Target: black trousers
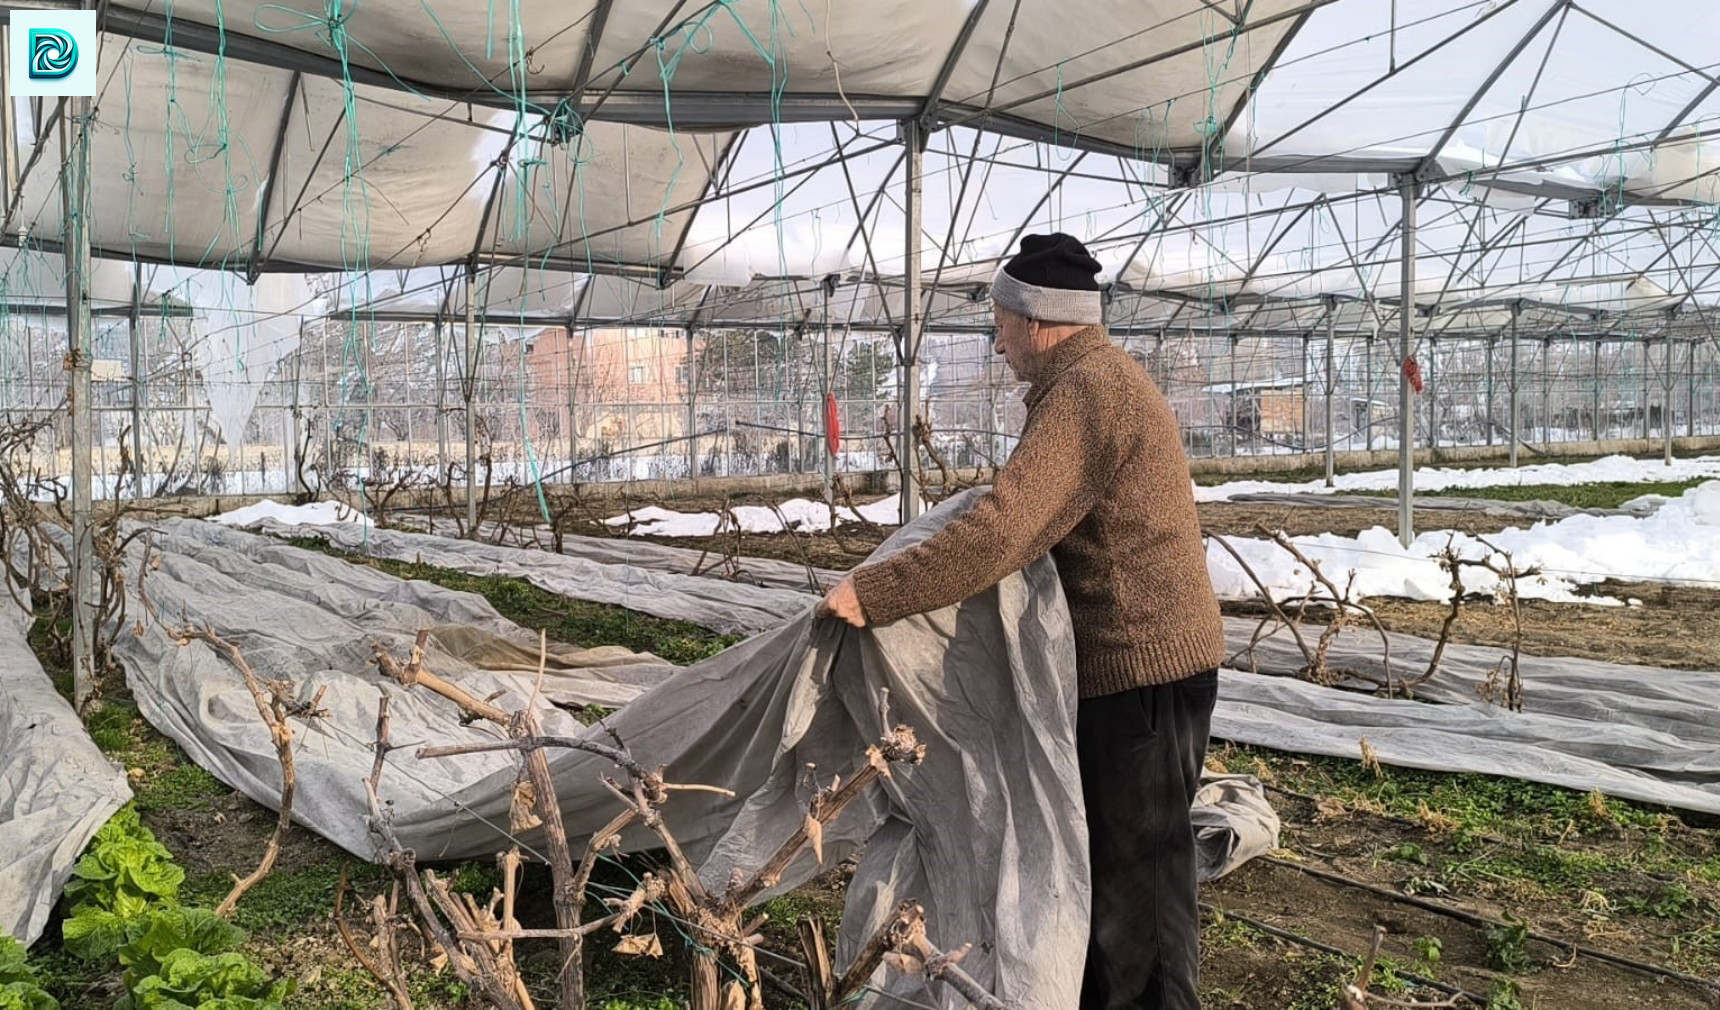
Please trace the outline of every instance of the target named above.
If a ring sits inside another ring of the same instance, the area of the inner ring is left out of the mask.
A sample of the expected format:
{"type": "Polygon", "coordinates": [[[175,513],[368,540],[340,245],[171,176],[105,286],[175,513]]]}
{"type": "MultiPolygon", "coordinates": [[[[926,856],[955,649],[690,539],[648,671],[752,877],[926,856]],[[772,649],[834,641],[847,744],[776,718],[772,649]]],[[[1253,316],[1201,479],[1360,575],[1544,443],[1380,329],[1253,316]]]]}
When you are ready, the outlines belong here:
{"type": "Polygon", "coordinates": [[[1200,924],[1196,890],[1196,851],[1190,811],[1204,762],[1218,682],[1215,669],[1172,683],[1079,702],[1077,747],[1090,835],[1093,892],[1091,934],[1080,1001],[1081,1010],[1200,1010],[1197,988],[1200,924]]]}

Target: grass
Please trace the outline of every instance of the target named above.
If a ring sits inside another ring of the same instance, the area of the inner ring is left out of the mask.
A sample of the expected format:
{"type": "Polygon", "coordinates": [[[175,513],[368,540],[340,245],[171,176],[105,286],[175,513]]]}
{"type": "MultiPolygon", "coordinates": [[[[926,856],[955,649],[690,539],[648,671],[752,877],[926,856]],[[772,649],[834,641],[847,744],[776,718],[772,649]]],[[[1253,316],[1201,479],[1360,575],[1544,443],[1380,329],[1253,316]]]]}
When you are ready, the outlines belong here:
{"type": "Polygon", "coordinates": [[[687,665],[703,660],[742,640],[742,636],[720,634],[690,622],[651,617],[623,607],[569,599],[540,588],[524,580],[500,576],[476,576],[422,564],[374,558],[334,549],[315,537],[290,540],[293,545],[371,567],[403,579],[427,581],[447,589],[475,593],[487,599],[501,615],[525,628],[544,631],[554,641],[577,646],[620,645],[636,651],[651,653],[676,664],[687,665]]]}
{"type": "Polygon", "coordinates": [[[1431,772],[1391,767],[1377,774],[1356,760],[1284,754],[1260,749],[1230,746],[1215,751],[1220,763],[1233,770],[1249,770],[1271,784],[1296,793],[1337,799],[1350,809],[1414,821],[1429,832],[1427,845],[1404,841],[1378,849],[1374,864],[1395,863],[1411,874],[1413,892],[1498,891],[1509,897],[1556,897],[1579,901],[1604,901],[1609,908],[1648,919],[1679,920],[1713,912],[1713,902],[1702,896],[1720,877],[1714,839],[1701,818],[1573,790],[1475,774],[1431,772]]]}

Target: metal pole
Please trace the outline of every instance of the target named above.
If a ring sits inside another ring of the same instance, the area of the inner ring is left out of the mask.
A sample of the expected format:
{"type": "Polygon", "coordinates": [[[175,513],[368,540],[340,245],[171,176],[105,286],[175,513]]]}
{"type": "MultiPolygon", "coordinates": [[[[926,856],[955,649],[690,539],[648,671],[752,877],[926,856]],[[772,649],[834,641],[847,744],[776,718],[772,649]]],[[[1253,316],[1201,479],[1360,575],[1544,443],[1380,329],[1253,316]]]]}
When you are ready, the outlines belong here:
{"type": "Polygon", "coordinates": [[[1518,449],[1519,405],[1518,396],[1520,383],[1519,360],[1518,320],[1520,308],[1520,304],[1513,304],[1511,311],[1510,336],[1510,361],[1508,381],[1509,399],[1509,466],[1515,468],[1518,464],[1518,449]]]}
{"type": "Polygon", "coordinates": [[[905,222],[904,303],[901,362],[902,368],[900,425],[898,458],[901,471],[901,522],[905,525],[920,514],[920,493],[914,465],[918,455],[913,429],[919,397],[918,355],[920,346],[922,320],[921,303],[921,251],[923,148],[921,126],[915,119],[902,122],[901,135],[907,149],[907,167],[905,185],[905,222]]]}
{"type": "Polygon", "coordinates": [[[72,659],[75,708],[82,713],[95,690],[94,632],[96,587],[92,518],[91,456],[93,420],[91,398],[91,329],[88,281],[92,265],[88,225],[91,98],[69,98],[59,125],[61,147],[69,157],[62,183],[69,349],[67,364],[69,372],[68,401],[72,458],[71,535],[72,659]]]}
{"type": "Polygon", "coordinates": [[[298,344],[292,356],[292,394],[290,430],[291,446],[284,463],[293,469],[284,478],[282,491],[291,492],[298,490],[295,483],[302,469],[301,447],[302,443],[301,426],[302,417],[301,392],[304,339],[304,324],[301,320],[298,344]]]}
{"type": "MultiPolygon", "coordinates": [[[[569,359],[563,362],[568,373],[568,483],[574,483],[578,478],[578,471],[574,470],[574,464],[580,461],[580,388],[580,360],[574,357],[574,345],[573,318],[568,319],[568,337],[562,346],[569,359]]],[[[580,336],[580,348],[585,348],[585,337],[580,336]]]]}
{"type": "Polygon", "coordinates": [[[1428,344],[1428,356],[1424,373],[1424,386],[1428,407],[1428,429],[1430,461],[1437,459],[1438,435],[1437,393],[1435,386],[1435,377],[1437,358],[1437,339],[1430,338],[1428,344]]]}
{"type": "Polygon", "coordinates": [[[1686,429],[1688,438],[1694,438],[1696,433],[1696,403],[1695,398],[1696,376],[1696,357],[1698,340],[1691,340],[1688,344],[1686,373],[1687,379],[1687,419],[1686,429]]]}
{"type": "Polygon", "coordinates": [[[1305,454],[1311,438],[1311,427],[1310,406],[1308,394],[1311,370],[1310,365],[1311,341],[1312,337],[1310,332],[1304,332],[1301,336],[1300,352],[1301,362],[1301,397],[1300,422],[1301,452],[1305,454]]]}
{"type": "Polygon", "coordinates": [[[478,342],[475,328],[474,269],[467,269],[464,286],[465,299],[464,370],[462,393],[464,410],[465,430],[466,523],[468,535],[475,535],[476,520],[475,435],[475,419],[473,407],[477,377],[477,352],[478,342]]]}
{"type": "Polygon", "coordinates": [[[1490,447],[1494,444],[1494,404],[1496,335],[1489,334],[1486,339],[1485,362],[1485,392],[1484,415],[1485,444],[1490,447]]]}
{"type": "Polygon", "coordinates": [[[1413,351],[1416,214],[1416,184],[1413,178],[1404,177],[1400,184],[1402,203],[1402,241],[1400,298],[1399,443],[1399,540],[1407,548],[1413,541],[1414,426],[1413,393],[1408,378],[1401,366],[1409,360],[1413,351]]]}
{"type": "Polygon", "coordinates": [[[1329,301],[1326,321],[1324,415],[1325,437],[1325,486],[1333,488],[1335,475],[1335,448],[1334,395],[1336,382],[1335,361],[1335,304],[1329,301]]]}
{"type": "Polygon", "coordinates": [[[1602,374],[1601,369],[1601,339],[1597,336],[1594,341],[1592,358],[1593,364],[1593,403],[1591,425],[1591,429],[1594,440],[1598,442],[1602,438],[1601,415],[1602,400],[1601,391],[1602,374]]]}
{"type": "Polygon", "coordinates": [[[1672,405],[1673,368],[1675,361],[1675,350],[1673,341],[1669,336],[1665,342],[1663,354],[1662,393],[1662,414],[1664,447],[1663,458],[1665,465],[1671,466],[1673,462],[1674,419],[1672,405]]]}
{"type": "MultiPolygon", "coordinates": [[[[822,335],[822,358],[823,390],[826,405],[834,393],[834,376],[829,327],[829,309],[835,278],[827,278],[822,285],[823,296],[821,329],[822,335]]],[[[827,501],[834,501],[834,466],[835,458],[831,450],[829,419],[827,415],[825,426],[826,444],[822,453],[824,485],[827,501]]]]}
{"type": "Polygon", "coordinates": [[[1650,439],[1652,434],[1650,419],[1650,410],[1651,388],[1650,381],[1652,369],[1650,341],[1647,337],[1641,340],[1642,352],[1642,361],[1641,365],[1642,379],[1642,395],[1641,399],[1642,411],[1642,438],[1646,441],[1650,439]]]}
{"type": "Polygon", "coordinates": [[[1376,330],[1370,332],[1365,342],[1364,353],[1365,397],[1366,422],[1365,427],[1365,450],[1371,454],[1374,447],[1374,407],[1373,398],[1375,391],[1375,379],[1373,357],[1375,341],[1377,337],[1377,321],[1376,330]]]}
{"type": "Polygon", "coordinates": [[[434,351],[436,429],[438,445],[438,473],[445,473],[448,463],[448,430],[446,400],[446,334],[443,321],[439,314],[433,325],[434,351]]]}
{"type": "Polygon", "coordinates": [[[687,411],[687,431],[688,476],[691,480],[699,476],[697,432],[696,393],[697,383],[694,329],[688,325],[686,332],[686,365],[684,372],[686,379],[687,411]]]}
{"type": "MultiPolygon", "coordinates": [[[[145,384],[140,336],[140,320],[142,291],[141,276],[141,263],[134,264],[134,279],[132,305],[128,321],[129,348],[131,371],[132,401],[131,405],[134,499],[142,499],[144,492],[144,478],[146,471],[142,451],[143,442],[141,433],[145,384]]],[[[117,486],[113,497],[118,498],[117,486]]]]}
{"type": "Polygon", "coordinates": [[[1550,353],[1553,336],[1547,335],[1542,342],[1541,375],[1541,404],[1542,440],[1544,445],[1550,445],[1551,441],[1550,393],[1551,377],[1550,353]]]}
{"type": "Polygon", "coordinates": [[[1229,373],[1229,440],[1230,446],[1229,457],[1234,459],[1237,455],[1237,446],[1239,429],[1237,377],[1237,351],[1238,339],[1235,334],[1230,334],[1228,343],[1229,373]]]}

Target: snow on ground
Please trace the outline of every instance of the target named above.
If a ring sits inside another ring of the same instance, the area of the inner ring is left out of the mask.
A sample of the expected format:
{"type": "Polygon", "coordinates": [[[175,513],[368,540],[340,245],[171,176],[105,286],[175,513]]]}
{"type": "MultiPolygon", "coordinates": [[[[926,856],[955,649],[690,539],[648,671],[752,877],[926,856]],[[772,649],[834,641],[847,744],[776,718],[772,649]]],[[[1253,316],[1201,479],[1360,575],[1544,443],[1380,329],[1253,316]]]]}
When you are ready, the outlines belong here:
{"type": "MultiPolygon", "coordinates": [[[[831,528],[831,508],[824,502],[798,498],[783,502],[775,509],[763,506],[734,506],[727,511],[732,520],[726,521],[716,512],[686,513],[650,506],[607,519],[604,523],[612,527],[623,527],[633,523],[632,535],[665,536],[709,536],[734,529],[736,524],[745,533],[764,533],[781,532],[786,528],[804,531],[825,531],[831,528]]],[[[837,524],[865,521],[880,525],[895,525],[900,513],[900,496],[896,495],[851,510],[843,505],[835,508],[837,524]]]]}
{"type": "MultiPolygon", "coordinates": [[[[1518,581],[1519,598],[1615,605],[1621,601],[1577,594],[1577,589],[1606,579],[1712,585],[1720,589],[1720,480],[1695,487],[1648,516],[1574,516],[1555,523],[1539,522],[1526,529],[1514,527],[1481,540],[1453,531],[1424,532],[1405,550],[1392,532],[1378,526],[1353,538],[1324,534],[1291,539],[1341,591],[1355,572],[1351,598],[1386,596],[1445,602],[1451,597],[1450,576],[1436,558],[1450,543],[1464,559],[1482,560],[1492,557],[1502,571],[1505,565],[1492,548],[1509,553],[1518,571],[1538,567],[1543,574],[1518,581]]],[[[1267,539],[1226,538],[1278,600],[1304,595],[1317,585],[1307,571],[1287,552],[1267,539]]],[[[1219,543],[1208,543],[1208,566],[1215,588],[1223,598],[1238,599],[1258,596],[1256,585],[1219,543]]],[[[1499,594],[1506,580],[1484,569],[1465,567],[1462,581],[1468,593],[1499,594]]]]}
{"type": "MultiPolygon", "coordinates": [[[[1658,460],[1640,460],[1625,456],[1613,456],[1585,463],[1553,463],[1526,465],[1515,468],[1469,469],[1418,467],[1414,474],[1415,491],[1426,492],[1457,488],[1480,488],[1519,485],[1573,485],[1602,482],[1648,483],[1681,481],[1720,476],[1720,455],[1673,461],[1671,467],[1658,460]]],[[[1333,488],[1326,488],[1323,478],[1301,483],[1246,480],[1195,488],[1196,500],[1204,502],[1225,501],[1238,494],[1265,493],[1339,494],[1356,491],[1397,491],[1399,472],[1395,469],[1336,475],[1333,488]]]]}
{"type": "Polygon", "coordinates": [[[265,500],[252,505],[211,517],[212,521],[237,527],[247,527],[255,525],[266,519],[272,519],[288,525],[323,525],[348,524],[369,525],[369,520],[361,513],[337,502],[327,501],[295,506],[265,500]]]}

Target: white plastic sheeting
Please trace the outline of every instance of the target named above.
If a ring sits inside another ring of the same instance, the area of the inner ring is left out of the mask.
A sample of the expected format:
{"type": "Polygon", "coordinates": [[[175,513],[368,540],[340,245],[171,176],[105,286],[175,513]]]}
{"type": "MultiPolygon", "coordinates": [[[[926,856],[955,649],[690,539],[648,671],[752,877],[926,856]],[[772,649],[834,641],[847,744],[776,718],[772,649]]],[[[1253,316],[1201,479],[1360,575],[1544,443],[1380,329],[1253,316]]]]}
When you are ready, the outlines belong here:
{"type": "Polygon", "coordinates": [[[69,704],[59,695],[25,639],[31,618],[8,601],[0,609],[0,934],[10,934],[28,947],[41,934],[81,852],[104,822],[132,797],[124,772],[98,750],[69,704]]]}
{"type": "MultiPolygon", "coordinates": [[[[1617,665],[1585,659],[1521,657],[1523,711],[1517,714],[1482,700],[1479,690],[1509,650],[1448,644],[1435,678],[1414,690],[1420,700],[1387,700],[1289,679],[1306,660],[1283,633],[1255,648],[1254,662],[1277,677],[1225,672],[1213,728],[1214,737],[1293,752],[1358,758],[1364,736],[1382,763],[1447,772],[1463,771],[1517,778],[1669,807],[1720,815],[1720,684],[1715,673],[1617,665]]],[[[1326,656],[1330,667],[1383,677],[1385,669],[1377,633],[1346,628],[1326,656]]],[[[1426,671],[1434,643],[1394,633],[1390,638],[1394,679],[1426,671]]],[[[1251,666],[1245,651],[1257,622],[1227,618],[1227,642],[1240,654],[1236,666],[1251,666]]]]}
{"type": "MultiPolygon", "coordinates": [[[[1527,712],[1513,714],[1481,702],[1477,689],[1503,657],[1501,649],[1448,645],[1438,678],[1417,690],[1418,701],[1393,701],[1287,681],[1306,661],[1283,633],[1246,653],[1258,623],[1234,618],[1226,621],[1233,665],[1279,675],[1275,678],[1225,675],[1214,736],[1292,751],[1357,756],[1360,735],[1379,745],[1382,761],[1424,768],[1474,771],[1584,789],[1601,788],[1612,795],[1704,811],[1720,803],[1714,764],[1720,739],[1720,698],[1713,673],[1619,666],[1590,660],[1524,657],[1522,668],[1527,712]]],[[[627,568],[688,573],[698,562],[698,554],[650,544],[568,538],[564,550],[627,568]]],[[[1330,666],[1384,676],[1383,652],[1376,636],[1351,630],[1337,640],[1329,657],[1330,666]]],[[[1390,647],[1395,679],[1427,669],[1433,642],[1393,634],[1390,647]]],[[[763,560],[745,559],[767,576],[788,579],[792,573],[763,560]]],[[[514,549],[511,557],[528,558],[539,551],[514,549]]],[[[530,570],[526,562],[516,562],[515,574],[530,570]]],[[[951,504],[972,499],[966,492],[951,504]]]]}
{"type": "Polygon", "coordinates": [[[354,523],[289,527],[266,517],[236,525],[256,525],[279,537],[318,537],[344,550],[480,575],[502,575],[524,579],[550,592],[573,598],[621,606],[660,618],[690,621],[721,632],[751,634],[773,628],[808,608],[812,599],[803,592],[746,585],[628,566],[603,564],[579,557],[453,540],[437,536],[403,531],[368,529],[354,523]]]}
{"type": "MultiPolygon", "coordinates": [[[[803,822],[812,782],[850,773],[882,730],[879,714],[887,695],[891,719],[914,726],[928,750],[924,765],[897,773],[824,830],[826,860],[866,847],[845,908],[839,958],[845,961],[898,901],[911,895],[926,906],[930,936],[945,946],[976,943],[964,967],[1003,999],[1026,1010],[1063,1006],[1079,983],[1087,928],[1086,839],[1074,745],[1073,639],[1054,566],[1045,559],[961,606],[862,633],[803,615],[678,674],[632,666],[626,685],[605,665],[557,664],[549,684],[563,698],[655,684],[589,732],[606,741],[617,735],[647,767],[663,766],[670,781],[721,783],[737,794],[677,793],[664,817],[713,888],[760,863],[803,822]],[[1027,908],[1016,899],[1028,893],[1055,897],[1027,908]]],[[[400,579],[212,524],[170,521],[153,534],[160,565],[142,585],[161,612],[185,613],[230,637],[262,676],[292,680],[306,699],[318,692],[330,716],[302,729],[296,818],[356,854],[373,855],[362,812],[378,698],[390,695],[394,739],[451,743],[497,740],[496,727],[462,726],[449,702],[384,681],[373,669],[371,642],[402,653],[419,627],[435,628],[427,666],[504,708],[530,704],[532,669],[516,662],[530,642],[478,598],[400,579]]],[[[255,717],[248,694],[222,659],[198,642],[179,647],[162,629],[148,627],[117,645],[142,713],[207,769],[264,804],[276,800],[280,777],[267,730],[255,717]]],[[[427,860],[476,856],[504,846],[518,762],[504,753],[419,761],[402,750],[387,765],[380,784],[402,842],[427,860]]],[[[1207,808],[1202,820],[1207,872],[1226,870],[1276,844],[1277,823],[1246,783],[1233,779],[1204,795],[1213,800],[1252,795],[1256,802],[1235,809],[1246,828],[1226,830],[1214,821],[1232,808],[1207,808]]],[[[614,816],[614,800],[600,782],[606,763],[579,752],[560,752],[551,761],[570,836],[589,834],[614,816]]],[[[972,500],[969,494],[900,531],[884,552],[918,541],[972,500]]],[[[545,704],[540,711],[546,734],[583,732],[569,716],[545,704]]],[[[782,877],[787,889],[820,869],[807,852],[782,877]]],[[[648,847],[652,836],[630,830],[623,843],[648,847]]],[[[919,990],[918,979],[889,982],[919,990]]]]}

